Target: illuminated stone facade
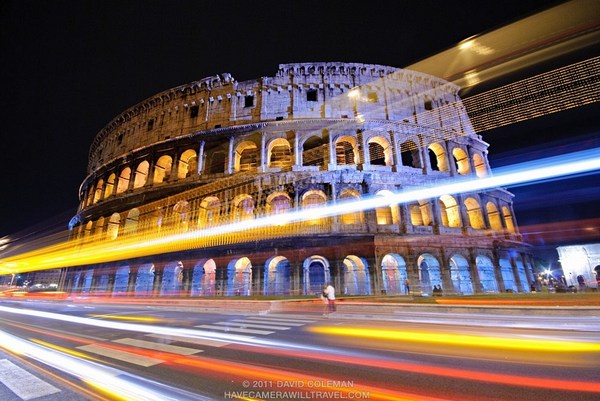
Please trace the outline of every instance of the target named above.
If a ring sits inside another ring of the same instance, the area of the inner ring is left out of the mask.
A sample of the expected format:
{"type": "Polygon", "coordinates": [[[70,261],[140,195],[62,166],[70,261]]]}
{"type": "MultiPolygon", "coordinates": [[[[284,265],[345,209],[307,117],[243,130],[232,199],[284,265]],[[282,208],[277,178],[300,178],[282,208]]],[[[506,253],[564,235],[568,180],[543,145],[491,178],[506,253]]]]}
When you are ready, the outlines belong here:
{"type": "Polygon", "coordinates": [[[565,286],[571,286],[584,291],[588,289],[597,290],[600,282],[600,242],[593,244],[572,245],[556,247],[562,269],[565,286]]]}
{"type": "MultiPolygon", "coordinates": [[[[415,189],[460,176],[477,179],[490,175],[486,143],[473,130],[458,94],[459,87],[432,76],[386,66],[350,63],[281,64],[275,76],[238,82],[229,74],[220,74],[159,93],[121,113],[98,133],[90,149],[88,173],[80,188],[81,208],[70,224],[73,241],[93,241],[98,238],[122,239],[144,232],[182,233],[299,210],[415,189]]],[[[521,242],[512,207],[512,194],[501,188],[474,193],[447,194],[441,197],[319,218],[288,226],[283,223],[254,233],[251,239],[230,235],[198,248],[149,256],[68,270],[64,289],[73,292],[106,292],[116,294],[201,296],[220,295],[306,295],[319,293],[324,282],[331,281],[341,294],[405,294],[407,282],[413,294],[431,294],[435,285],[447,293],[470,294],[482,292],[527,291],[533,278],[528,246],[521,242]]]]}

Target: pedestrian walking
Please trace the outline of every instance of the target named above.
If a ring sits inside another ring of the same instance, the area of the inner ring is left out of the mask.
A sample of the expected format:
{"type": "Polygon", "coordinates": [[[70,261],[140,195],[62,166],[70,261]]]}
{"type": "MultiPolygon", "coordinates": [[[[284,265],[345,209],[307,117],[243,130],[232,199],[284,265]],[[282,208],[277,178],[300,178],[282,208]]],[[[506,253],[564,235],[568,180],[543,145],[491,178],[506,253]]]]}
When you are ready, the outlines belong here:
{"type": "Polygon", "coordinates": [[[326,304],[326,308],[324,312],[324,316],[328,316],[330,312],[331,313],[332,313],[336,311],[335,299],[335,290],[331,283],[327,283],[329,284],[325,285],[322,294],[322,298],[326,304]]]}

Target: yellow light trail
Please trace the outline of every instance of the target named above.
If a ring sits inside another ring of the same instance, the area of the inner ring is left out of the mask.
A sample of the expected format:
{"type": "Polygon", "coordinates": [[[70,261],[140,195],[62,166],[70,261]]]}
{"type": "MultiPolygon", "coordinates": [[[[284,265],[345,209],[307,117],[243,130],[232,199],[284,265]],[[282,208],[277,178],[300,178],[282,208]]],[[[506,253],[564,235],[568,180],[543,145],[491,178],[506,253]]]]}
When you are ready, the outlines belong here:
{"type": "Polygon", "coordinates": [[[352,201],[334,203],[322,207],[297,210],[283,214],[274,215],[203,229],[182,232],[172,231],[167,234],[155,231],[145,232],[114,240],[106,239],[84,243],[72,241],[59,244],[18,255],[0,259],[0,274],[7,274],[82,265],[93,264],[185,250],[207,248],[232,244],[302,235],[326,234],[331,232],[331,226],[325,223],[312,225],[304,224],[308,220],[323,219],[331,216],[354,212],[438,197],[447,194],[457,194],[557,178],[600,170],[600,149],[588,150],[516,165],[503,169],[499,169],[495,175],[483,178],[463,177],[452,179],[434,186],[399,192],[385,196],[370,197],[352,201]]]}
{"type": "Polygon", "coordinates": [[[487,348],[524,351],[537,351],[551,353],[571,353],[600,352],[600,344],[594,343],[535,339],[522,339],[510,337],[494,337],[445,333],[438,334],[429,332],[419,331],[395,330],[376,328],[343,328],[330,326],[308,328],[310,331],[322,334],[334,335],[393,341],[407,341],[415,343],[425,343],[450,346],[457,346],[487,348]]]}

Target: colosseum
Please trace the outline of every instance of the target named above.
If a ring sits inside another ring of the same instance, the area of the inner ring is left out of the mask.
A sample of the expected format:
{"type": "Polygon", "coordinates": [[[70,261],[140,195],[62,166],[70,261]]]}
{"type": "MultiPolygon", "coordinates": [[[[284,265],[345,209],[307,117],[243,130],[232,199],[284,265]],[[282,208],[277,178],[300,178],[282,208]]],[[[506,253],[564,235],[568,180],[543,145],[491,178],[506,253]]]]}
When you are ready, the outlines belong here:
{"type": "Polygon", "coordinates": [[[97,134],[90,148],[87,175],[79,189],[80,207],[70,223],[72,241],[119,240],[130,237],[143,239],[143,233],[206,233],[207,240],[196,246],[174,250],[170,246],[148,255],[66,269],[64,289],[73,293],[103,292],[115,296],[129,294],[140,296],[295,296],[319,293],[324,283],[331,281],[341,295],[415,294],[430,295],[437,286],[447,294],[527,292],[533,279],[531,250],[519,234],[512,206],[512,193],[500,188],[444,195],[415,201],[311,217],[294,223],[285,219],[290,212],[337,205],[425,187],[457,178],[481,179],[491,174],[487,143],[475,133],[459,96],[460,87],[430,75],[387,66],[356,63],[326,62],[281,64],[274,76],[239,82],[226,72],[158,93],[119,114],[97,134]],[[209,236],[210,230],[237,222],[245,223],[249,230],[209,236]],[[275,223],[252,228],[253,223],[275,216],[275,223]]]}

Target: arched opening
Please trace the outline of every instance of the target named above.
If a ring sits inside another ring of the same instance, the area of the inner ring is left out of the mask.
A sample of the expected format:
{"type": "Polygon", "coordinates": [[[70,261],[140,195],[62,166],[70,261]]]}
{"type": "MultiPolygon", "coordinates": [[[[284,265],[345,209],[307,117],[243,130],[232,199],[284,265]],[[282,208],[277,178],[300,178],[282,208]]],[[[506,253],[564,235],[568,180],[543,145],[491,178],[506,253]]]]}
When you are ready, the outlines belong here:
{"type": "Polygon", "coordinates": [[[322,139],[316,136],[312,136],[306,140],[303,144],[302,153],[302,166],[325,166],[325,159],[327,156],[327,148],[326,144],[324,144],[322,139]]]}
{"type": "Polygon", "coordinates": [[[137,233],[139,221],[139,217],[140,213],[138,208],[133,208],[128,212],[127,217],[125,222],[124,233],[126,235],[131,235],[137,233]]]}
{"type": "Polygon", "coordinates": [[[502,278],[504,285],[505,290],[508,292],[517,292],[517,288],[514,274],[512,266],[510,262],[507,258],[501,258],[499,262],[502,278]]]}
{"type": "Polygon", "coordinates": [[[407,272],[405,260],[402,256],[393,253],[391,254],[387,254],[383,257],[381,266],[382,270],[382,277],[383,289],[386,294],[401,294],[405,293],[408,294],[406,287],[402,285],[407,278],[407,272]]]}
{"type": "Polygon", "coordinates": [[[200,205],[198,220],[198,227],[211,227],[217,225],[219,221],[221,202],[217,197],[211,196],[203,199],[200,205]]]}
{"type": "Polygon", "coordinates": [[[317,255],[313,255],[305,260],[303,265],[304,273],[304,291],[305,295],[317,295],[322,293],[323,287],[326,283],[330,281],[330,273],[329,262],[324,257],[317,255]]]}
{"type": "Polygon", "coordinates": [[[448,163],[445,150],[440,144],[434,143],[429,146],[428,149],[430,161],[430,164],[432,171],[441,171],[443,172],[448,171],[448,163]]]}
{"type": "Polygon", "coordinates": [[[281,138],[277,138],[270,143],[268,149],[268,167],[283,168],[291,167],[293,163],[292,158],[291,150],[289,142],[285,139],[281,138]]]}
{"type": "Polygon", "coordinates": [[[147,263],[140,266],[138,270],[136,279],[135,288],[135,296],[151,296],[153,292],[153,288],[155,271],[154,265],[151,263],[147,263]]]}
{"type": "Polygon", "coordinates": [[[437,259],[431,254],[426,253],[419,256],[418,260],[419,278],[421,286],[421,293],[431,295],[432,293],[433,286],[438,286],[443,289],[441,277],[440,265],[437,259]]]}
{"type": "Polygon", "coordinates": [[[195,150],[191,149],[186,149],[180,156],[178,166],[178,170],[177,175],[178,179],[183,179],[191,176],[197,172],[197,154],[195,150]]]}
{"type": "Polygon", "coordinates": [[[148,176],[149,164],[147,161],[141,161],[143,162],[139,163],[136,169],[134,179],[134,188],[140,188],[144,186],[146,184],[148,176]]]}
{"type": "MultiPolygon", "coordinates": [[[[324,206],[326,203],[326,195],[322,191],[318,190],[309,190],[303,194],[302,199],[302,208],[305,209],[315,208],[320,206],[324,206]]],[[[322,220],[319,218],[315,219],[311,219],[305,223],[315,225],[313,224],[317,224],[322,220]]]]}
{"type": "Polygon", "coordinates": [[[470,226],[474,229],[485,229],[485,224],[480,204],[475,198],[469,197],[463,202],[466,208],[470,226]]]}
{"type": "MultiPolygon", "coordinates": [[[[390,206],[386,206],[378,208],[376,208],[376,219],[378,225],[384,225],[399,224],[399,210],[397,204],[391,204],[390,206]]],[[[388,190],[381,190],[376,193],[376,196],[389,197],[393,196],[392,192],[388,190]]]]}
{"type": "Polygon", "coordinates": [[[258,150],[257,146],[254,142],[248,141],[244,141],[239,144],[236,149],[234,153],[234,171],[239,172],[252,171],[256,171],[258,164],[258,150]]]}
{"type": "Polygon", "coordinates": [[[96,188],[94,195],[93,204],[95,204],[102,199],[103,188],[104,186],[104,182],[101,178],[97,183],[96,188]]]}
{"type": "Polygon", "coordinates": [[[486,204],[486,210],[490,224],[491,228],[495,231],[500,232],[503,230],[501,218],[497,208],[495,204],[491,201],[486,204]]]}
{"type": "Polygon", "coordinates": [[[233,201],[234,208],[233,211],[233,215],[234,221],[239,221],[246,220],[254,218],[254,201],[252,197],[248,194],[244,194],[236,197],[233,201]]]}
{"type": "Polygon", "coordinates": [[[105,219],[104,217],[100,217],[97,222],[95,227],[94,234],[100,238],[103,238],[102,235],[104,231],[105,219]]]}
{"type": "Polygon", "coordinates": [[[124,192],[128,189],[131,172],[131,168],[127,167],[123,169],[122,169],[120,174],[119,177],[117,185],[117,194],[123,193],[124,192]]]}
{"type": "Polygon", "coordinates": [[[288,259],[282,256],[276,256],[268,259],[265,264],[264,277],[264,295],[290,295],[291,269],[288,259]]]}
{"type": "Polygon", "coordinates": [[[485,292],[495,293],[499,292],[495,274],[494,269],[493,263],[489,257],[480,255],[476,257],[476,263],[480,282],[481,286],[480,291],[485,292]]]}
{"type": "Polygon", "coordinates": [[[84,276],[81,288],[81,292],[84,293],[89,293],[93,291],[92,284],[93,286],[94,269],[90,269],[85,272],[85,276],[84,276]]]}
{"type": "Polygon", "coordinates": [[[532,278],[528,277],[527,273],[526,273],[524,264],[520,256],[517,256],[515,262],[520,283],[521,283],[521,287],[520,291],[522,292],[526,292],[526,293],[530,292],[530,286],[529,284],[532,280],[532,278]]]}
{"type": "Polygon", "coordinates": [[[471,295],[474,293],[471,274],[470,273],[468,261],[461,255],[456,255],[456,254],[451,257],[449,262],[450,266],[450,275],[453,286],[453,289],[456,294],[465,295],[471,295]]]}
{"type": "Polygon", "coordinates": [[[173,208],[173,216],[175,228],[179,231],[186,231],[189,229],[190,211],[190,205],[188,201],[183,200],[176,203],[173,208]]]}
{"type": "Polygon", "coordinates": [[[409,209],[410,209],[411,223],[414,226],[428,226],[432,225],[432,221],[431,210],[430,202],[426,200],[421,200],[417,202],[410,204],[409,209]]]}
{"type": "Polygon", "coordinates": [[[241,258],[232,260],[228,266],[228,287],[227,294],[230,296],[236,295],[237,296],[247,296],[251,295],[252,271],[252,266],[250,261],[246,256],[241,258]]]}
{"type": "Polygon", "coordinates": [[[509,208],[507,206],[503,206],[502,209],[504,219],[507,231],[511,233],[515,233],[515,228],[512,215],[509,208]]]}
{"type": "Polygon", "coordinates": [[[160,293],[161,296],[173,296],[180,295],[183,287],[183,271],[184,267],[182,261],[174,261],[169,263],[164,267],[163,272],[160,293]]]}
{"type": "Polygon", "coordinates": [[[368,144],[370,164],[373,165],[390,166],[392,165],[392,161],[390,145],[388,140],[381,136],[377,136],[369,139],[368,144]]]}
{"type": "Polygon", "coordinates": [[[449,227],[461,227],[461,223],[460,212],[459,207],[454,197],[448,195],[444,195],[440,197],[440,214],[442,225],[449,227]]]}
{"type": "Polygon", "coordinates": [[[113,193],[115,183],[116,175],[112,172],[107,180],[107,181],[104,193],[104,199],[105,199],[112,195],[113,193]]]}
{"type": "Polygon", "coordinates": [[[368,268],[365,260],[354,255],[348,255],[343,261],[343,293],[349,295],[370,295],[370,282],[368,272],[368,268]]]}
{"type": "Polygon", "coordinates": [[[452,152],[456,165],[456,169],[459,174],[464,175],[469,174],[470,172],[469,158],[463,149],[459,148],[454,148],[452,152]]]}
{"type": "Polygon", "coordinates": [[[160,157],[156,163],[154,170],[154,174],[153,181],[154,184],[159,184],[164,182],[170,176],[172,167],[172,157],[165,155],[160,157]]]}
{"type": "Polygon", "coordinates": [[[93,226],[93,222],[91,221],[87,221],[89,222],[85,225],[83,234],[83,238],[89,238],[91,234],[93,226]]]}
{"type": "Polygon", "coordinates": [[[473,155],[473,159],[475,171],[477,176],[480,177],[484,177],[487,175],[487,171],[484,160],[482,156],[477,153],[473,155]]]}
{"type": "Polygon", "coordinates": [[[402,165],[405,166],[422,169],[421,160],[419,154],[419,148],[414,141],[406,141],[400,145],[402,165]]]}
{"type": "Polygon", "coordinates": [[[285,213],[289,211],[291,207],[291,201],[288,195],[280,192],[277,192],[270,195],[267,199],[267,213],[272,214],[281,214],[285,213]]]}
{"type": "Polygon", "coordinates": [[[340,137],[336,142],[335,146],[336,152],[336,163],[339,165],[352,165],[356,164],[358,159],[358,155],[356,143],[356,139],[352,137],[348,136],[340,137]]]}
{"type": "Polygon", "coordinates": [[[123,296],[128,295],[128,289],[130,273],[130,267],[127,265],[123,265],[118,267],[115,273],[115,280],[113,288],[113,296],[123,296]]]}
{"type": "Polygon", "coordinates": [[[194,268],[192,276],[192,281],[191,296],[215,296],[216,280],[216,265],[214,259],[208,259],[197,263],[194,268]]]}
{"type": "Polygon", "coordinates": [[[108,223],[107,232],[107,238],[111,240],[113,240],[117,238],[119,234],[120,222],[120,215],[117,213],[113,213],[110,218],[108,223]]]}
{"type": "MultiPolygon", "coordinates": [[[[361,211],[356,211],[354,212],[345,213],[340,216],[340,222],[345,225],[359,224],[363,224],[363,215],[361,211]]],[[[340,202],[349,202],[360,199],[360,194],[355,190],[346,190],[342,192],[339,198],[340,202]]]]}

